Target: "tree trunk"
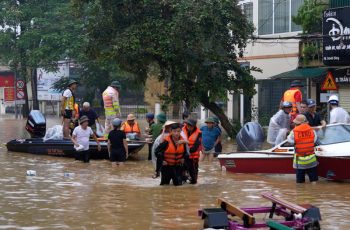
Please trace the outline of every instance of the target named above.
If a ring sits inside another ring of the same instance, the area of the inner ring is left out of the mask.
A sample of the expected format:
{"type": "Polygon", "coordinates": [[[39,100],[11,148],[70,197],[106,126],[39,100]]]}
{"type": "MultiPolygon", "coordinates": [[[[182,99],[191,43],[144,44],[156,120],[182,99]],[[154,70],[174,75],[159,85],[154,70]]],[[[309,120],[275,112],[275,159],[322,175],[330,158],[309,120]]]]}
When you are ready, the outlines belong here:
{"type": "Polygon", "coordinates": [[[221,125],[225,130],[230,137],[233,138],[234,138],[234,130],[233,132],[234,127],[233,126],[230,122],[228,118],[225,114],[223,110],[215,103],[214,102],[210,102],[208,97],[202,97],[201,100],[202,105],[206,108],[208,109],[218,117],[221,123],[221,125]]]}
{"type": "Polygon", "coordinates": [[[31,75],[31,84],[32,92],[33,108],[35,110],[39,110],[39,105],[37,95],[37,70],[35,67],[33,70],[32,68],[31,75]]]}

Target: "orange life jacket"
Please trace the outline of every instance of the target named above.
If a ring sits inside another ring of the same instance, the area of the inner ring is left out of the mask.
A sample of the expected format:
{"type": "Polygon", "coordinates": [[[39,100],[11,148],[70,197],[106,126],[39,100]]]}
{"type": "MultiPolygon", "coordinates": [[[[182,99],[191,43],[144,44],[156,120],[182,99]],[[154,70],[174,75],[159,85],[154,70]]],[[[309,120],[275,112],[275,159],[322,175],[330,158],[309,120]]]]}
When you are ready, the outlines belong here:
{"type": "Polygon", "coordinates": [[[302,157],[314,154],[315,153],[314,148],[314,141],[315,135],[313,130],[310,125],[306,124],[302,124],[296,127],[293,129],[294,134],[295,148],[295,152],[298,157],[302,157]]]}
{"type": "MultiPolygon", "coordinates": [[[[181,164],[181,160],[183,159],[183,155],[185,151],[185,144],[178,145],[176,146],[173,141],[172,139],[172,135],[168,135],[164,140],[168,142],[168,144],[167,148],[164,153],[164,161],[168,162],[167,163],[167,165],[172,166],[181,164]]],[[[180,140],[183,140],[182,136],[181,138],[180,136],[180,140]]]]}
{"type": "Polygon", "coordinates": [[[287,101],[292,103],[293,107],[292,106],[292,110],[290,114],[293,115],[297,114],[298,112],[298,111],[295,99],[295,94],[298,92],[302,93],[301,92],[299,89],[290,89],[286,91],[285,92],[283,97],[283,101],[287,101]]]}
{"type": "Polygon", "coordinates": [[[137,122],[135,121],[133,126],[131,126],[127,123],[129,122],[124,122],[123,127],[122,125],[122,130],[126,133],[141,133],[141,131],[137,122]]]}
{"type": "Polygon", "coordinates": [[[79,106],[76,102],[74,105],[75,117],[77,119],[79,119],[79,106]]]}
{"type": "MultiPolygon", "coordinates": [[[[198,137],[201,132],[197,127],[194,132],[189,136],[188,132],[186,127],[183,127],[182,131],[183,131],[187,138],[189,143],[188,142],[189,148],[192,148],[196,142],[196,141],[198,137]]],[[[190,153],[189,159],[198,159],[200,154],[199,153],[201,149],[201,144],[196,151],[197,152],[190,153]]]]}

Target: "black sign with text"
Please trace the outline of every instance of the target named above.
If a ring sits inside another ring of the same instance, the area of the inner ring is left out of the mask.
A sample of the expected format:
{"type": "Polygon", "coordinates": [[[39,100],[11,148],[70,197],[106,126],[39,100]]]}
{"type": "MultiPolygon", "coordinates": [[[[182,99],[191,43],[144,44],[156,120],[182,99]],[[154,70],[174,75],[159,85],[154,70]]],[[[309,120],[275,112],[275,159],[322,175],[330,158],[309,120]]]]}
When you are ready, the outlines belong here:
{"type": "Polygon", "coordinates": [[[350,84],[350,68],[345,68],[347,69],[339,69],[334,71],[333,74],[336,84],[339,85],[350,84]]]}
{"type": "Polygon", "coordinates": [[[326,65],[349,65],[350,63],[350,11],[350,7],[346,7],[344,8],[329,9],[323,12],[323,63],[326,65]]]}

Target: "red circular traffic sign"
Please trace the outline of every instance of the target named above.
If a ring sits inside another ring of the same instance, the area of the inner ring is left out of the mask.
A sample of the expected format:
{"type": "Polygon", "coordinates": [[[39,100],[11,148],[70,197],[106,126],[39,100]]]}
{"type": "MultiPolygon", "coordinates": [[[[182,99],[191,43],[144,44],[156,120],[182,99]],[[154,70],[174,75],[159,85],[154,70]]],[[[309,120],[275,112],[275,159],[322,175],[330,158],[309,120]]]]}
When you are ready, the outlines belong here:
{"type": "Polygon", "coordinates": [[[17,90],[18,89],[23,89],[25,84],[26,83],[22,80],[18,80],[16,83],[17,90]]]}
{"type": "Polygon", "coordinates": [[[18,100],[19,99],[24,99],[25,95],[24,91],[22,90],[18,90],[16,94],[18,100]]]}

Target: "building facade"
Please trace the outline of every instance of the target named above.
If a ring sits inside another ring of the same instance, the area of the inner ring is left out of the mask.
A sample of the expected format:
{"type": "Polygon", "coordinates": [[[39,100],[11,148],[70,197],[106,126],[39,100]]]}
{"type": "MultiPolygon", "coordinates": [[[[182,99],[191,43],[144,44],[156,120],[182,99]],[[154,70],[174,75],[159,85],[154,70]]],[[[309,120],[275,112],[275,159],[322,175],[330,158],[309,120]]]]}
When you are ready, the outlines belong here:
{"type": "Polygon", "coordinates": [[[303,4],[304,0],[242,0],[239,3],[244,13],[253,24],[255,28],[254,35],[256,39],[249,41],[242,61],[249,62],[250,65],[261,69],[261,72],[251,72],[257,81],[256,89],[257,93],[252,100],[252,110],[255,114],[251,117],[260,117],[258,118],[268,117],[278,110],[279,101],[283,93],[289,86],[291,79],[272,81],[267,81],[272,77],[285,72],[292,71],[298,68],[299,64],[299,39],[291,39],[301,33],[301,27],[297,25],[292,21],[292,17],[296,15],[300,6],[303,4]]]}

